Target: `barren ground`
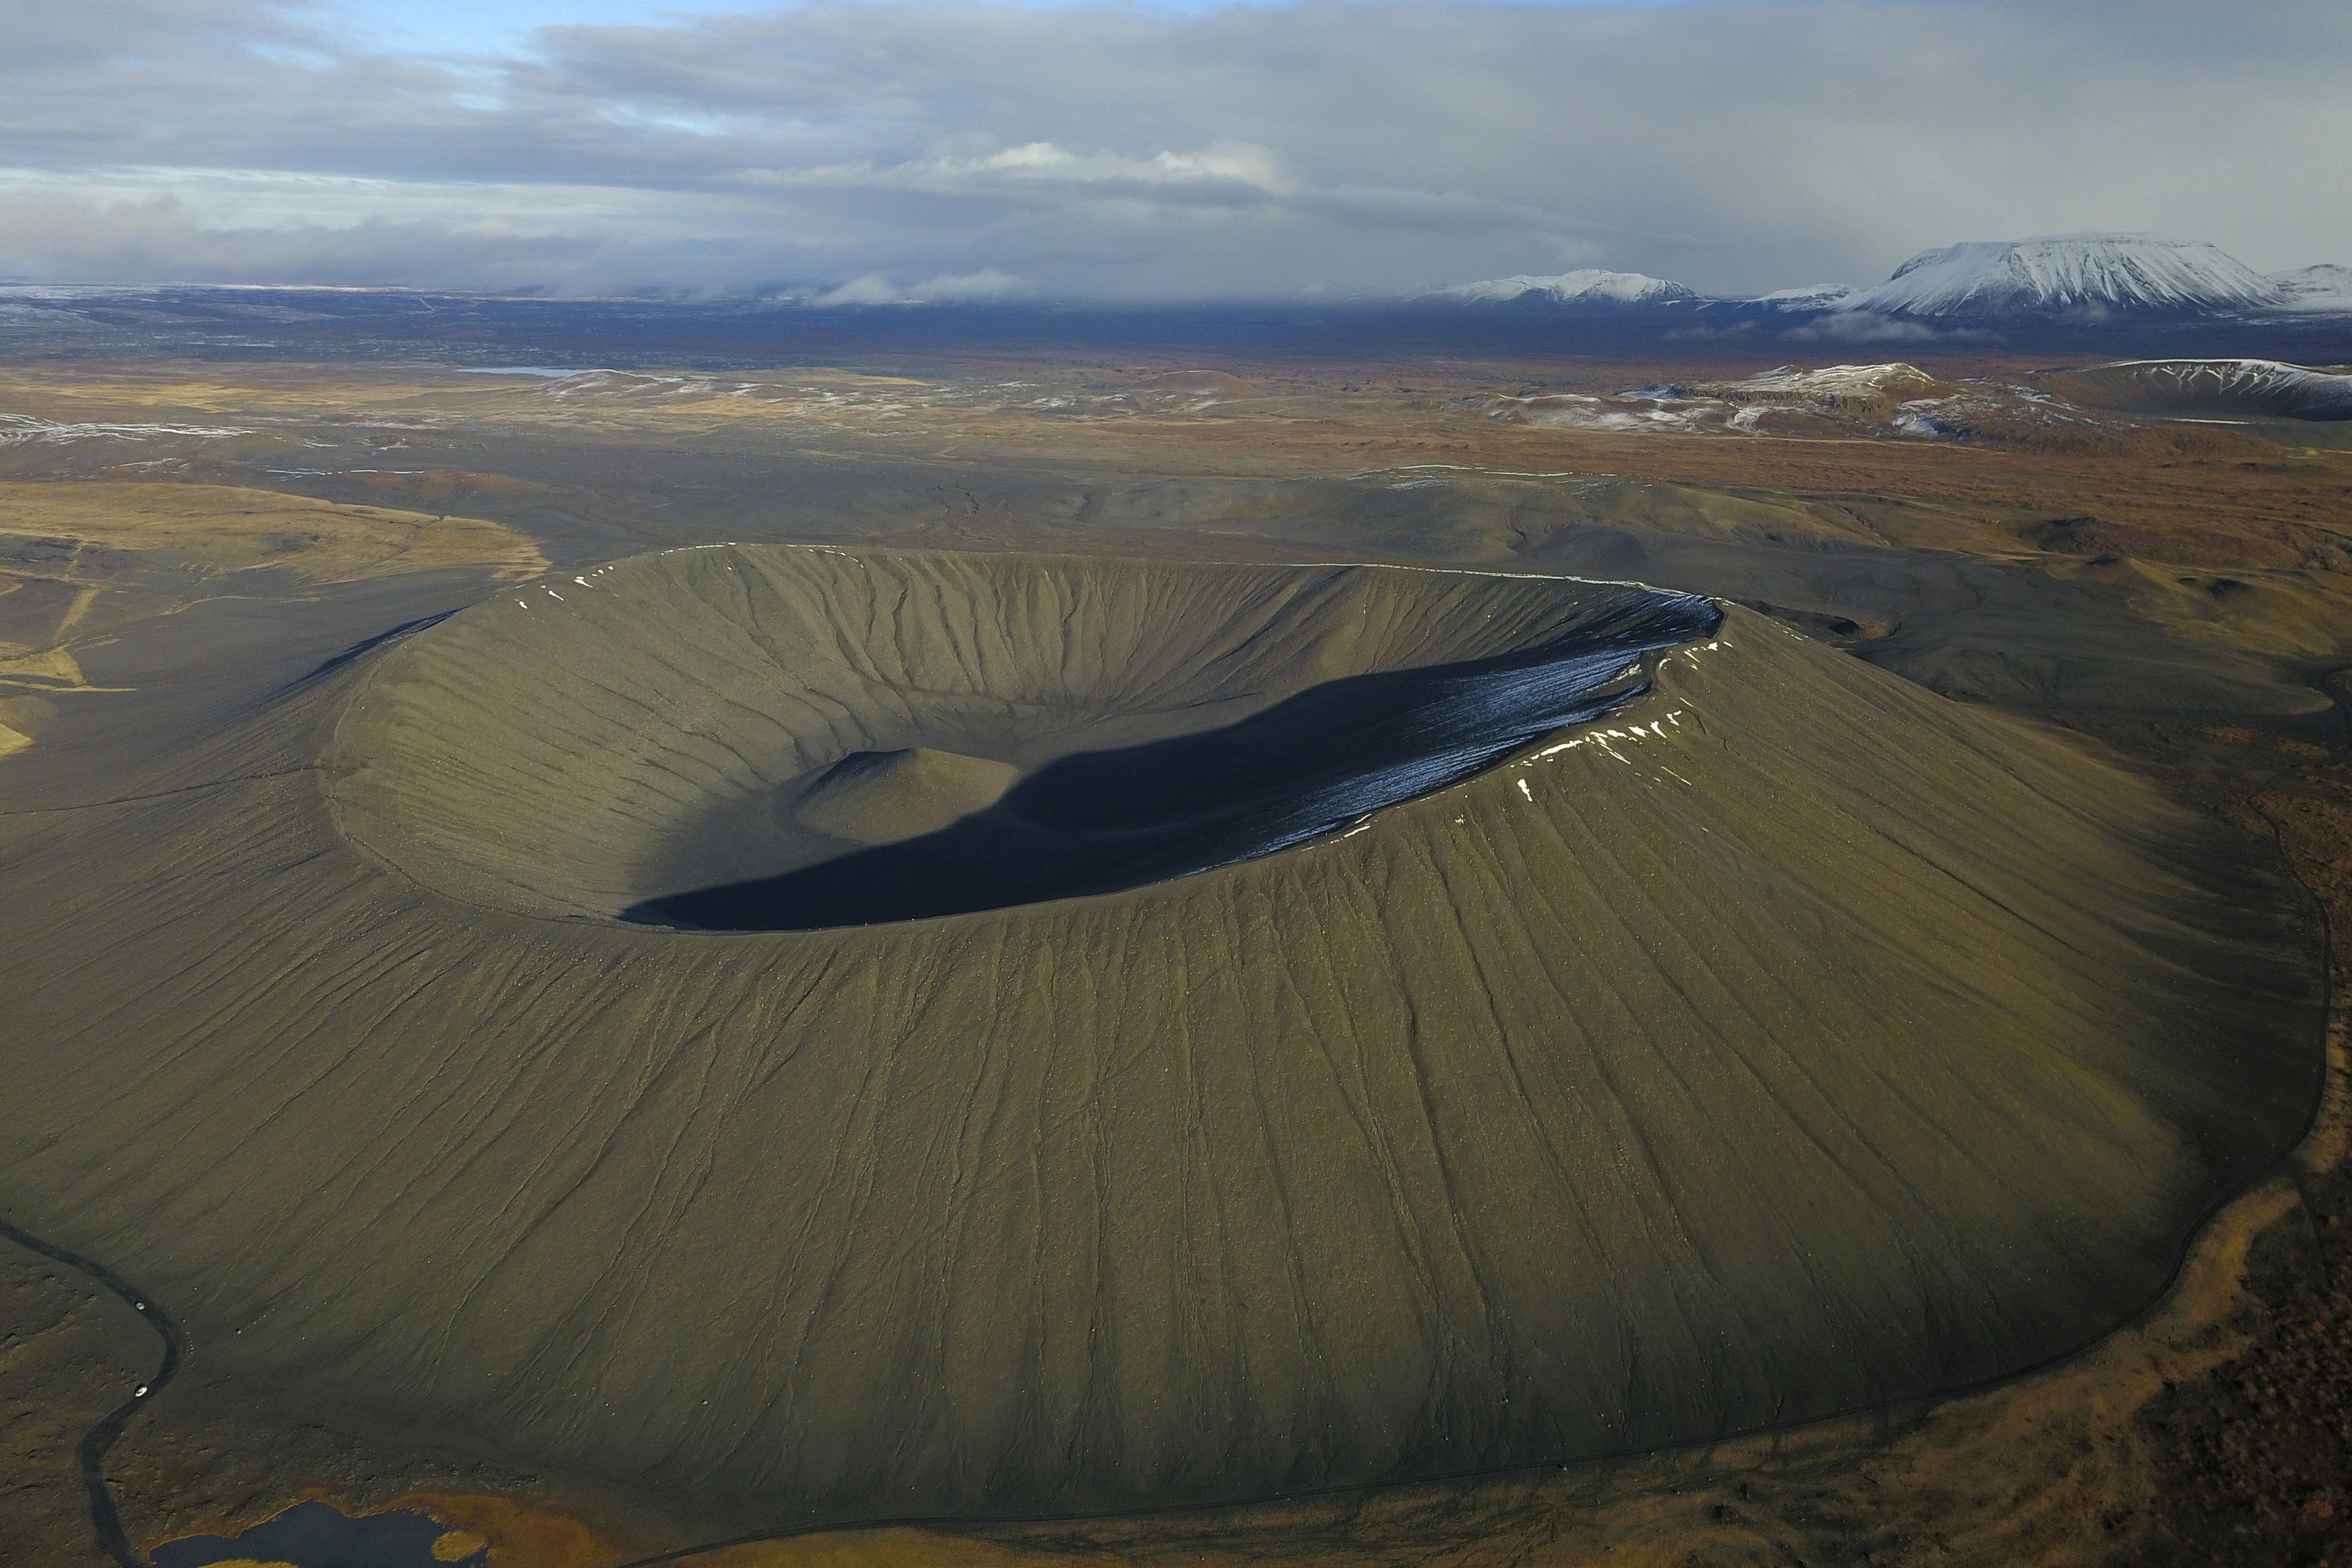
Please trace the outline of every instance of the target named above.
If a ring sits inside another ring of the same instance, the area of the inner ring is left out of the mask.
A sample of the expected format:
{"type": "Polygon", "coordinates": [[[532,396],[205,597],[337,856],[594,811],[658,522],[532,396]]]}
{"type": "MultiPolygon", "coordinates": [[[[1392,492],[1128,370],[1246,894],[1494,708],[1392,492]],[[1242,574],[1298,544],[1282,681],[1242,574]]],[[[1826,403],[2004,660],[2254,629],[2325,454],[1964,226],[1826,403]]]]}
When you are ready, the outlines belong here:
{"type": "MultiPolygon", "coordinates": [[[[1549,429],[1461,410],[1480,395],[1611,391],[1659,379],[1643,365],[1109,366],[969,363],[554,384],[410,367],[94,364],[0,372],[0,810],[69,811],[116,788],[74,773],[74,758],[135,722],[164,742],[199,734],[201,714],[138,708],[174,679],[173,626],[201,605],[268,645],[272,615],[341,647],[552,563],[572,572],[653,547],[723,539],[866,540],[1240,560],[1396,560],[1636,576],[1744,600],[1928,687],[2066,727],[2280,850],[2329,919],[2336,977],[2328,1100],[2295,1155],[2211,1220],[2166,1298],[2093,1349],[2023,1378],[1934,1404],[1630,1460],[1234,1510],[946,1534],[907,1529],[683,1549],[761,1531],[761,1521],[581,1475],[518,1472],[358,1413],[324,1421],[274,1391],[212,1377],[202,1353],[112,1450],[108,1468],[128,1526],[146,1542],[249,1523],[305,1495],[362,1510],[410,1500],[488,1538],[498,1568],[586,1568],[644,1560],[717,1564],[985,1563],[1880,1564],[2352,1563],[2352,1111],[2345,1091],[2352,959],[2352,447],[2339,426],[2191,426],[2121,415],[2062,433],[1994,424],[1957,442],[1896,435],[1878,406],[1797,410],[1738,435],[1549,429]]],[[[72,1444],[153,1353],[121,1305],[59,1265],[0,1246],[0,1561],[96,1563],[72,1444]]],[[[1922,367],[1951,385],[2029,368],[1976,360],[1922,367]]],[[[1677,381],[1744,375],[1757,366],[1674,367],[1677,381]]]]}

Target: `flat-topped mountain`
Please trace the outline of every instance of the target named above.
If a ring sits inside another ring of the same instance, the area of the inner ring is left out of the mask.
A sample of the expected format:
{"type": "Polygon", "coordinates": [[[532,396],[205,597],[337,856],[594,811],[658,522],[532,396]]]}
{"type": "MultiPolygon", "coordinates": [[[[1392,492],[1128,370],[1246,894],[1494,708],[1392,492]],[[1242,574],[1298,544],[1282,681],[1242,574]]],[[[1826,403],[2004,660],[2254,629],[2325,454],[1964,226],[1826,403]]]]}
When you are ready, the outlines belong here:
{"type": "Polygon", "coordinates": [[[2212,245],[2139,234],[2083,234],[1994,242],[1965,242],[1923,252],[1904,263],[1885,283],[1843,298],[1836,309],[1934,317],[2116,311],[2227,313],[2278,307],[2284,300],[2276,284],[2212,245]]]}

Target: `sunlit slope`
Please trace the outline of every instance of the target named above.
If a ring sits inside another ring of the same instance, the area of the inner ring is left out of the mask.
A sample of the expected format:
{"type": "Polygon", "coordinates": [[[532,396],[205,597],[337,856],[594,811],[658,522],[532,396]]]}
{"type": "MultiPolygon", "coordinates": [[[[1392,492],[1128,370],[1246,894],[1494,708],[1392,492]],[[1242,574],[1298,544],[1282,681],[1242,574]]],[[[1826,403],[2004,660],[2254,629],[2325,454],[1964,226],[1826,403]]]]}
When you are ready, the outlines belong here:
{"type": "Polygon", "coordinates": [[[1386,569],[1191,567],[992,557],[707,550],[488,600],[304,701],[348,702],[331,766],[355,850],[310,775],[75,813],[0,837],[0,897],[39,912],[0,952],[12,1112],[0,1121],[0,1186],[12,1212],[157,1292],[211,1361],[271,1375],[300,1400],[468,1439],[499,1455],[754,1498],[779,1518],[1110,1510],[1608,1453],[1912,1396],[2020,1368],[2112,1325],[2156,1289],[2207,1205],[2294,1139],[2311,1100],[2317,1048],[2302,932],[2284,888],[2241,840],[2049,735],[1924,692],[1735,609],[1716,636],[1664,657],[1652,691],[1466,784],[1376,815],[1365,831],[1127,893],[856,931],[726,936],[629,929],[604,917],[675,861],[651,847],[739,781],[793,772],[821,714],[843,753],[894,738],[1012,761],[1228,718],[1335,675],[1495,653],[1554,633],[1624,589],[1386,569]],[[843,629],[866,662],[831,688],[804,654],[843,629]]]}

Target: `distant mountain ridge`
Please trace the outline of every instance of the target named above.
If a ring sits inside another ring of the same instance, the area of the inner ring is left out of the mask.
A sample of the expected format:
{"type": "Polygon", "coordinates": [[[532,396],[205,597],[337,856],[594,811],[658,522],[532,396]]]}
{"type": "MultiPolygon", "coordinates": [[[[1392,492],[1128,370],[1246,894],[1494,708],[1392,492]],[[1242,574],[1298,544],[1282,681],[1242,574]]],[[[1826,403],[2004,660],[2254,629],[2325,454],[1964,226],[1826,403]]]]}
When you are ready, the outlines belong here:
{"type": "Polygon", "coordinates": [[[2335,264],[2323,264],[2271,275],[2270,280],[2281,289],[2289,310],[2352,314],[2352,268],[2335,264]]]}
{"type": "Polygon", "coordinates": [[[1681,284],[1643,274],[1588,268],[1549,277],[1527,275],[1429,289],[1412,300],[1462,305],[1564,306],[1633,312],[1652,309],[1763,309],[1781,317],[1873,316],[1980,325],[2011,320],[2090,323],[2111,320],[2178,317],[2258,320],[2352,314],[2352,268],[2330,263],[2265,276],[2211,244],[2148,234],[2099,232],[1955,244],[1923,251],[1905,262],[1884,282],[1865,287],[1822,285],[1780,289],[1746,299],[1708,298],[1681,284]]]}
{"type": "Polygon", "coordinates": [[[1465,303],[1507,303],[1532,300],[1558,304],[1647,305],[1696,300],[1700,297],[1686,286],[1639,273],[1584,268],[1549,276],[1526,275],[1430,289],[1413,297],[1465,303]]]}

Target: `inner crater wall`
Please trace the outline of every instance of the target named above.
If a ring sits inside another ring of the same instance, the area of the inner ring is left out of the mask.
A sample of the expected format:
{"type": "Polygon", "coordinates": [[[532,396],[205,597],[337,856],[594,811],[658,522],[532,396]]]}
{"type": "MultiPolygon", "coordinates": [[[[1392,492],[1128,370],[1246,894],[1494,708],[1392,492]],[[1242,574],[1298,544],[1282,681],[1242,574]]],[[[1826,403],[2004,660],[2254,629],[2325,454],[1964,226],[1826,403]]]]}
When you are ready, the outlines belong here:
{"type": "Polygon", "coordinates": [[[639,900],[713,877],[758,875],[763,853],[790,865],[798,845],[771,827],[772,796],[855,754],[922,748],[1032,768],[1057,757],[1226,724],[1306,688],[1349,675],[1471,660],[1545,643],[1657,594],[1630,585],[1389,569],[1198,565],[805,548],[715,547],[669,552],[503,595],[390,654],[341,722],[332,792],[349,837],[409,874],[457,896],[532,913],[612,916],[639,900]]]}

